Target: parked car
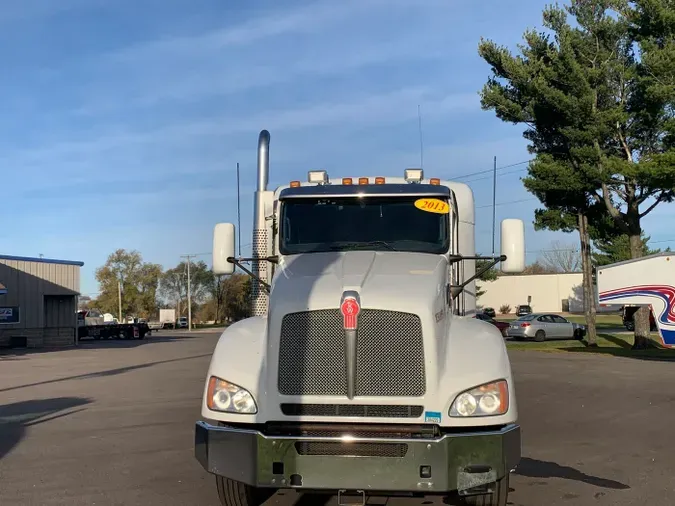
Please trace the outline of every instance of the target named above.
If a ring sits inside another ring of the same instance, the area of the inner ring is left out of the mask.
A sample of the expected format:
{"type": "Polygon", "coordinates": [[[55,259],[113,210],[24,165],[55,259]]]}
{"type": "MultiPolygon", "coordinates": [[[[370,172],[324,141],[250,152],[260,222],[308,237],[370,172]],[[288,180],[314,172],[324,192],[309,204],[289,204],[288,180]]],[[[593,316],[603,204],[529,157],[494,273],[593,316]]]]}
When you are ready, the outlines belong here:
{"type": "Polygon", "coordinates": [[[532,310],[531,306],[527,305],[518,305],[516,309],[516,315],[520,317],[532,313],[532,310]]]}
{"type": "Polygon", "coordinates": [[[581,324],[574,323],[559,315],[554,314],[530,313],[511,322],[509,326],[506,330],[506,336],[511,337],[517,340],[526,339],[532,339],[539,342],[543,341],[549,338],[560,339],[574,339],[581,340],[584,336],[586,332],[586,327],[581,324]]]}
{"type": "Polygon", "coordinates": [[[505,332],[509,326],[509,322],[498,321],[494,319],[488,315],[484,313],[478,313],[473,317],[486,322],[492,324],[498,328],[504,337],[506,335],[505,332]]]}
{"type": "Polygon", "coordinates": [[[178,328],[188,328],[188,321],[187,317],[179,317],[177,321],[176,326],[178,328]]]}
{"type": "Polygon", "coordinates": [[[484,309],[483,307],[482,313],[492,318],[495,318],[496,316],[496,312],[494,308],[490,307],[485,307],[484,309]]]}

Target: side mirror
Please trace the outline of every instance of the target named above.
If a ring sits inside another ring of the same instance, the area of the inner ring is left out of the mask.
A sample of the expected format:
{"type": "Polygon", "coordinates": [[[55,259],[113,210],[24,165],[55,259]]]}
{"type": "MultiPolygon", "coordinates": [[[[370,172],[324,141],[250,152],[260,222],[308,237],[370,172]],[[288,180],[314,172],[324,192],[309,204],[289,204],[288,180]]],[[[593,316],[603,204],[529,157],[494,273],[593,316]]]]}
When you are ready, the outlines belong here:
{"type": "Polygon", "coordinates": [[[213,241],[212,262],[213,272],[217,275],[228,275],[233,274],[235,267],[234,263],[228,262],[227,259],[235,256],[235,225],[231,223],[217,223],[214,229],[213,241]]]}
{"type": "Polygon", "coordinates": [[[520,273],[524,271],[525,267],[525,254],[524,225],[523,221],[518,219],[506,219],[501,222],[501,255],[506,255],[506,260],[501,262],[501,271],[505,273],[520,273]]]}

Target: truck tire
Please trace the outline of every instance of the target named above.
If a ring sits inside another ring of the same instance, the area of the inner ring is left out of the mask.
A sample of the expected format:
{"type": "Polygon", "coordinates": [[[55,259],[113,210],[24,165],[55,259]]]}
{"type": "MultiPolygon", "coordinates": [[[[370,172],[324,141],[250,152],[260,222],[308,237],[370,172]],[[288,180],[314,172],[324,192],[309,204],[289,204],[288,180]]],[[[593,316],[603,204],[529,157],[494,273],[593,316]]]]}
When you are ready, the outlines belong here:
{"type": "Polygon", "coordinates": [[[507,506],[509,487],[509,477],[508,475],[494,483],[494,492],[491,494],[478,495],[474,496],[469,496],[465,498],[465,503],[469,506],[507,506]]]}
{"type": "Polygon", "coordinates": [[[216,480],[218,495],[222,506],[260,506],[275,494],[276,489],[266,489],[254,487],[222,476],[216,476],[216,480]]]}

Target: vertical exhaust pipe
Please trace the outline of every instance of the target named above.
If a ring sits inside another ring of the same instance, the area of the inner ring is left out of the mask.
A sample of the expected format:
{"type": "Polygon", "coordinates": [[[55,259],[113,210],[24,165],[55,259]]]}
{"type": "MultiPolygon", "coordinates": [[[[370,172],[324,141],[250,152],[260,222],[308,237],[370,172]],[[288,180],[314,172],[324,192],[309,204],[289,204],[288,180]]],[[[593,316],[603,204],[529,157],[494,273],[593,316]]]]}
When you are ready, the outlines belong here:
{"type": "Polygon", "coordinates": [[[259,135],[258,146],[258,166],[257,192],[266,191],[269,177],[269,151],[270,135],[267,130],[262,130],[259,135]]]}
{"type": "MultiPolygon", "coordinates": [[[[258,143],[257,176],[257,187],[254,199],[254,215],[252,245],[253,258],[264,258],[269,256],[268,247],[268,233],[265,220],[264,197],[264,192],[266,192],[269,178],[269,151],[270,135],[267,130],[262,130],[259,135],[258,143]]],[[[252,305],[251,312],[253,316],[263,316],[267,314],[268,304],[268,295],[257,282],[252,282],[251,301],[252,305]]],[[[266,261],[254,261],[251,270],[264,281],[269,282],[268,275],[268,266],[266,261]]]]}

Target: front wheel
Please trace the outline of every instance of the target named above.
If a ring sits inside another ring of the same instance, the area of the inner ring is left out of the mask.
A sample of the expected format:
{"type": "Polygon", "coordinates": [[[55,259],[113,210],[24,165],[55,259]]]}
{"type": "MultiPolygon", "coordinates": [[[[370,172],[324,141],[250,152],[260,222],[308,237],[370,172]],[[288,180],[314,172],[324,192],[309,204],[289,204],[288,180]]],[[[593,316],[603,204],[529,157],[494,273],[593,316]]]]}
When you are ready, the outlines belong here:
{"type": "Polygon", "coordinates": [[[222,506],[260,506],[268,500],[277,491],[274,489],[266,489],[254,487],[222,476],[216,476],[217,492],[222,506]]]}
{"type": "Polygon", "coordinates": [[[493,493],[473,496],[465,497],[465,503],[469,506],[507,506],[509,487],[509,477],[508,475],[493,484],[493,493]]]}

